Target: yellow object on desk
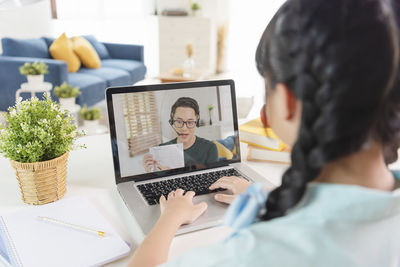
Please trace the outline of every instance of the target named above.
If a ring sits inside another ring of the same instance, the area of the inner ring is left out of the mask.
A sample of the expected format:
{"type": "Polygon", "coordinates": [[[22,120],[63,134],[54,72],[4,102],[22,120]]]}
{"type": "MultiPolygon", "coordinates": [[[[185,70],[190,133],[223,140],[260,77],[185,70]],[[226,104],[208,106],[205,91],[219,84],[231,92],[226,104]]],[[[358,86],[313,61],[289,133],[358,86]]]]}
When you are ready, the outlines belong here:
{"type": "Polygon", "coordinates": [[[239,126],[239,133],[240,141],[251,145],[256,146],[270,150],[277,151],[281,151],[287,147],[277,136],[272,130],[271,128],[265,128],[259,117],[250,121],[239,126]]]}

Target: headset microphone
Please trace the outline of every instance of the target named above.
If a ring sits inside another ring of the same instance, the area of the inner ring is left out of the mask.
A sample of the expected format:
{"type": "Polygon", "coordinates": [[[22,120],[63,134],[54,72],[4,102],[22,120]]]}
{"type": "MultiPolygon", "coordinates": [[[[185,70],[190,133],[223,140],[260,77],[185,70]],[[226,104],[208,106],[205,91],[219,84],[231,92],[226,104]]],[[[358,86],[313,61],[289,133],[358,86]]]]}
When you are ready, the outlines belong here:
{"type": "Polygon", "coordinates": [[[182,135],[174,129],[176,128],[173,127],[173,120],[171,119],[168,121],[171,126],[178,136],[182,135]]]}

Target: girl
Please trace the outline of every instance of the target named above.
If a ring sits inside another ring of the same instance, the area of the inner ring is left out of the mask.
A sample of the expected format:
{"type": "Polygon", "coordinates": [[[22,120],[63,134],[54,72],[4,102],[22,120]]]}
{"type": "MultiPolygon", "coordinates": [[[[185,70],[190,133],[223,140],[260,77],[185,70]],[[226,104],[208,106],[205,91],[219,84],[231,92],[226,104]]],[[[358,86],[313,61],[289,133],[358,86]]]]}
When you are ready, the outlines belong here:
{"type": "MultiPolygon", "coordinates": [[[[258,220],[247,227],[240,213],[230,222],[240,230],[218,244],[189,252],[164,266],[396,266],[400,266],[400,190],[393,173],[387,168],[387,164],[396,160],[400,137],[400,94],[398,68],[398,39],[395,20],[391,5],[387,0],[288,0],[279,10],[269,24],[262,37],[256,53],[257,68],[266,81],[266,112],[271,126],[284,142],[292,146],[292,166],[283,174],[281,186],[270,192],[265,203],[265,208],[257,209],[258,220]]],[[[168,194],[168,200],[161,198],[162,215],[154,228],[137,250],[131,262],[131,266],[154,266],[166,262],[171,241],[179,225],[194,221],[206,208],[205,204],[192,205],[193,192],[184,193],[179,189],[168,194]]],[[[228,213],[232,214],[245,200],[260,199],[263,194],[255,185],[251,185],[241,197],[236,198],[228,213]]],[[[213,186],[223,185],[237,192],[244,191],[248,184],[238,182],[238,178],[224,177],[213,186]]]]}

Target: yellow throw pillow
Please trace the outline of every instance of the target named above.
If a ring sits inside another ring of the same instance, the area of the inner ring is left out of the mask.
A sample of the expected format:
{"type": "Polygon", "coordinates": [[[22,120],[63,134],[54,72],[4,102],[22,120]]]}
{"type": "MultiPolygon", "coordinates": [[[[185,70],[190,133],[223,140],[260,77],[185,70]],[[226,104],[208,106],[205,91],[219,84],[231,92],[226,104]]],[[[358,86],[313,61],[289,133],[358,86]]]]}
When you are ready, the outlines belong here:
{"type": "Polygon", "coordinates": [[[54,59],[61,60],[65,61],[67,64],[69,73],[70,72],[76,72],[80,69],[81,63],[77,55],[74,53],[71,40],[68,39],[65,33],[62,34],[62,35],[53,42],[49,48],[49,51],[51,55],[54,59]]]}
{"type": "Polygon", "coordinates": [[[100,68],[101,63],[100,58],[96,51],[90,43],[85,38],[81,37],[74,37],[72,38],[73,48],[74,52],[77,54],[80,60],[85,67],[90,68],[100,68]]]}
{"type": "Polygon", "coordinates": [[[228,159],[226,160],[231,160],[233,157],[233,153],[227,148],[225,146],[214,140],[213,139],[213,143],[216,144],[218,152],[218,157],[222,157],[228,159]]]}

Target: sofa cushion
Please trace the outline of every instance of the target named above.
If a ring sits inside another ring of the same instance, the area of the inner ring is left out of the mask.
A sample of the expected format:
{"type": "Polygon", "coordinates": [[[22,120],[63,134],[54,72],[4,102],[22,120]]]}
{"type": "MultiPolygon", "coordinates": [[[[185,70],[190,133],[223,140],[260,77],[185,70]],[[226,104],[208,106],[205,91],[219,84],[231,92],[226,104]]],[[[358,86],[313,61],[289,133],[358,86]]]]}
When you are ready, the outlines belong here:
{"type": "Polygon", "coordinates": [[[211,141],[216,145],[218,153],[218,155],[219,159],[223,159],[230,160],[233,158],[233,153],[226,147],[217,141],[215,140],[211,141]]]}
{"type": "Polygon", "coordinates": [[[76,103],[82,106],[85,104],[92,106],[100,101],[104,100],[105,91],[107,84],[105,80],[95,76],[87,74],[79,73],[69,73],[68,78],[68,83],[74,86],[79,86],[81,89],[81,95],[77,97],[76,103]]]}
{"type": "Polygon", "coordinates": [[[102,60],[102,66],[107,67],[113,68],[122,69],[129,72],[131,78],[130,82],[131,84],[140,80],[143,79],[144,76],[146,72],[146,68],[144,64],[141,62],[133,60],[123,59],[104,59],[106,60],[102,60]]]}
{"type": "Polygon", "coordinates": [[[130,76],[128,72],[120,69],[110,68],[106,67],[102,67],[98,69],[94,69],[82,68],[79,71],[79,73],[91,75],[104,79],[107,83],[107,87],[114,86],[130,85],[130,76]]]}
{"type": "Polygon", "coordinates": [[[24,39],[6,38],[2,38],[2,45],[3,55],[6,56],[30,57],[41,58],[50,58],[49,52],[46,43],[43,39],[35,38],[37,39],[24,39]]]}
{"type": "Polygon", "coordinates": [[[96,51],[101,59],[106,59],[110,58],[109,52],[108,51],[105,45],[97,40],[93,35],[85,35],[84,38],[89,41],[96,51]]]}
{"type": "Polygon", "coordinates": [[[68,66],[68,71],[70,72],[74,72],[78,71],[81,65],[81,63],[79,57],[74,53],[72,45],[72,41],[68,39],[64,32],[63,34],[52,43],[49,49],[51,56],[55,59],[62,60],[66,62],[68,66]]]}
{"type": "Polygon", "coordinates": [[[50,46],[55,40],[55,38],[51,37],[41,37],[41,39],[42,39],[46,42],[47,46],[47,47],[51,47],[50,46]]]}
{"type": "Polygon", "coordinates": [[[90,43],[85,38],[76,36],[72,38],[73,48],[73,50],[78,56],[83,65],[87,68],[96,68],[94,69],[100,68],[101,64],[99,56],[96,51],[90,43]]]}

